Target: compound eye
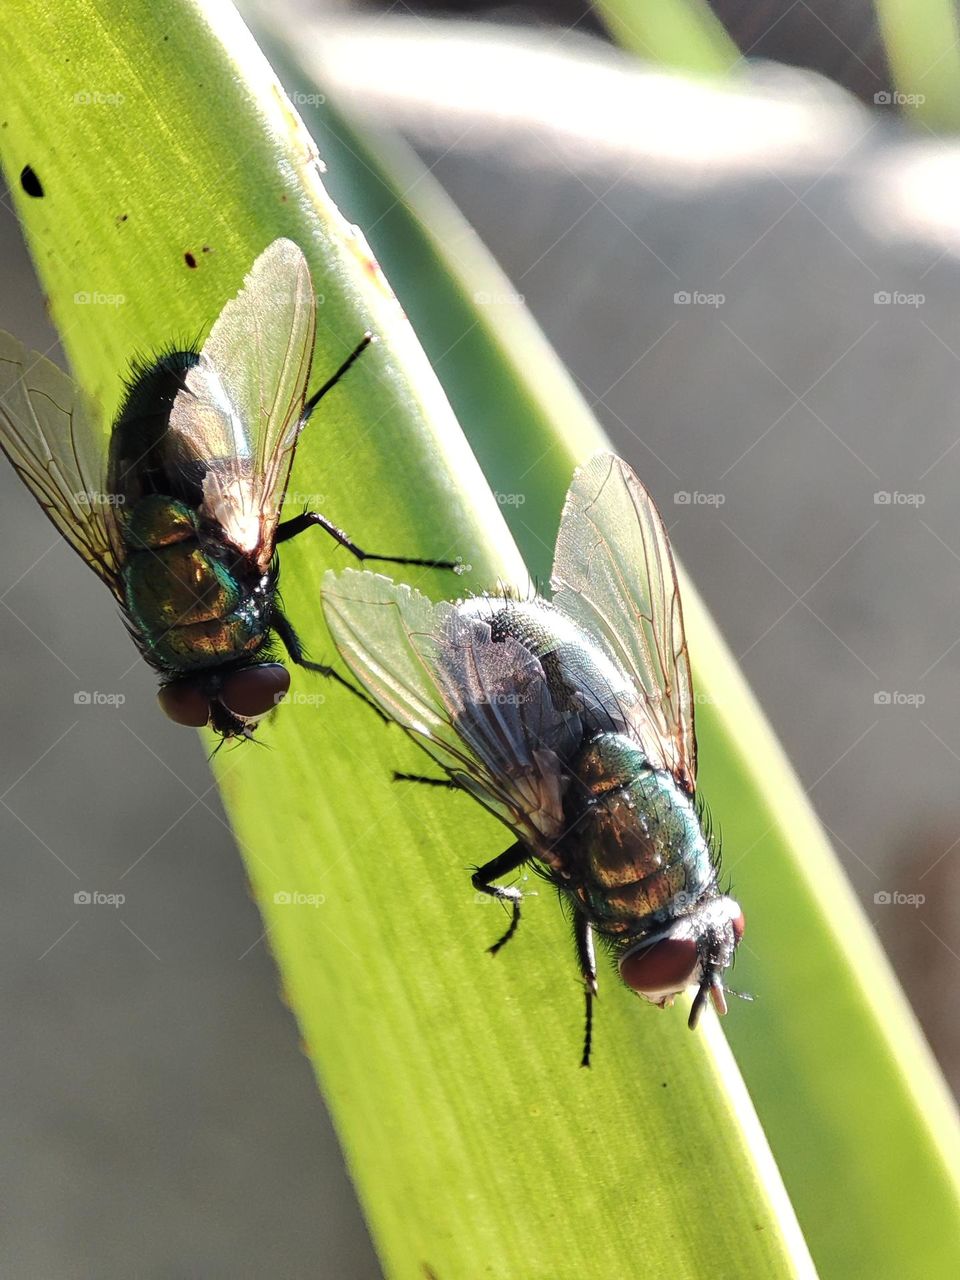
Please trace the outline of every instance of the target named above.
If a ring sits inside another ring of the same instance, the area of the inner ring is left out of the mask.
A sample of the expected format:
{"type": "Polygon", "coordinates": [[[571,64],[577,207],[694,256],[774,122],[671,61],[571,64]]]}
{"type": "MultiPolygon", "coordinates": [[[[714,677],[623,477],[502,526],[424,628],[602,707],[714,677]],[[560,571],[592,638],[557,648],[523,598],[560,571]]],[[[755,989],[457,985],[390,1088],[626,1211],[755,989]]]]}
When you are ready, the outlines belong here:
{"type": "Polygon", "coordinates": [[[158,691],[158,701],[162,710],[174,722],[188,727],[201,728],[209,722],[211,712],[209,699],[193,681],[185,680],[165,685],[158,691]]]}
{"type": "Polygon", "coordinates": [[[268,713],[280,702],[290,687],[290,674],[282,664],[261,664],[232,673],[224,680],[219,699],[234,715],[245,720],[255,719],[268,713]]]}
{"type": "Polygon", "coordinates": [[[624,956],[619,963],[621,977],[627,986],[648,999],[656,1001],[679,993],[692,983],[700,965],[700,959],[696,942],[689,938],[666,938],[645,948],[640,947],[624,956]]]}

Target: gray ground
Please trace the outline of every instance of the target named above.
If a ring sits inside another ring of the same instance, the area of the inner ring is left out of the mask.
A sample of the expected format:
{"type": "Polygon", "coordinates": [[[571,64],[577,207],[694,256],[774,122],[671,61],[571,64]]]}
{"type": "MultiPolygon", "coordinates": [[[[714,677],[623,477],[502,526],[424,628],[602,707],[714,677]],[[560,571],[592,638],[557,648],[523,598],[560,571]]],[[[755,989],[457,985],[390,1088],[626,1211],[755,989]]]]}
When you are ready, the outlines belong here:
{"type": "MultiPolygon", "coordinates": [[[[794,78],[765,98],[699,101],[681,84],[630,76],[600,145],[578,103],[577,63],[531,54],[509,68],[492,49],[480,75],[446,56],[363,87],[366,104],[400,122],[505,267],[623,451],[662,502],[675,543],[793,759],[955,1082],[960,1071],[960,1044],[944,1013],[960,985],[957,855],[960,674],[960,437],[959,226],[950,216],[959,156],[794,78]],[[460,103],[497,68],[499,131],[441,101],[452,83],[460,103]],[[925,893],[922,908],[874,904],[875,893],[925,893]],[[532,77],[544,120],[522,125],[532,77]],[[723,295],[722,304],[674,301],[679,292],[723,295]],[[922,295],[923,301],[874,302],[876,294],[922,295]],[[709,501],[675,502],[677,494],[721,495],[709,501]],[[878,503],[876,493],[917,496],[878,503]]],[[[8,1277],[370,1277],[379,1274],[290,1015],[284,1010],[199,744],[156,713],[153,678],[135,658],[106,594],[56,538],[8,467],[0,467],[0,658],[5,732],[0,747],[0,977],[4,1028],[1,1270],[8,1277]],[[114,689],[110,673],[129,656],[123,709],[75,703],[77,690],[114,689]],[[74,904],[77,891],[124,892],[124,908],[74,904]]],[[[44,350],[52,341],[14,217],[1,207],[0,325],[44,350]]],[[[339,73],[361,79],[379,64],[352,65],[343,45],[339,73]]]]}

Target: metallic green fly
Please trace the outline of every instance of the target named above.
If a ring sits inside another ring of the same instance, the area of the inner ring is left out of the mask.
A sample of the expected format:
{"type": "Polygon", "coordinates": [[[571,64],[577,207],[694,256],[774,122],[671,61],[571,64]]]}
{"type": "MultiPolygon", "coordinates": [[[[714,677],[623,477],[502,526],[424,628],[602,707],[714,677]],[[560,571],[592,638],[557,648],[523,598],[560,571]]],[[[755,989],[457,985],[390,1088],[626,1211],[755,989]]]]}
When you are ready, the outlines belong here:
{"type": "Polygon", "coordinates": [[[135,367],[111,435],[107,466],[98,457],[96,437],[76,404],[73,384],[62,371],[6,334],[0,334],[0,445],[53,524],[115,595],[131,636],[146,661],[160,674],[159,705],[175,722],[197,728],[208,724],[224,738],[249,737],[257,720],[275,707],[289,687],[289,673],[276,659],[274,636],[295,663],[351,686],[330,667],[307,661],[301,641],[279,605],[277,545],[318,526],[359,559],[454,569],[453,562],[381,555],[363,551],[328,518],[310,510],[280,521],[299,436],[315,408],[374,340],[369,332],[320,388],[308,396],[316,331],[316,303],[307,261],[293,241],[277,239],[257,258],[236,297],[227,303],[200,349],[170,351],[152,363],[135,367]]]}
{"type": "Polygon", "coordinates": [[[415,590],[370,572],[326,573],[323,589],[325,615],[339,651],[353,674],[382,711],[406,730],[446,772],[440,780],[398,775],[407,780],[464,789],[507,825],[517,842],[474,873],[474,888],[512,905],[510,928],[490,950],[497,951],[518,928],[522,893],[497,882],[528,863],[562,893],[570,907],[587,1004],[583,1065],[589,1064],[596,977],[595,936],[613,953],[626,986],[662,1008],[688,987],[697,987],[688,1022],[694,1027],[708,996],[719,1014],[726,1011],[723,976],[744,933],[742,910],[718,885],[719,863],[697,796],[693,693],[678,585],[665,528],[650,495],[624,461],[600,453],[575,474],[563,510],[551,579],[552,599],[519,600],[490,595],[437,605],[415,590]]]}

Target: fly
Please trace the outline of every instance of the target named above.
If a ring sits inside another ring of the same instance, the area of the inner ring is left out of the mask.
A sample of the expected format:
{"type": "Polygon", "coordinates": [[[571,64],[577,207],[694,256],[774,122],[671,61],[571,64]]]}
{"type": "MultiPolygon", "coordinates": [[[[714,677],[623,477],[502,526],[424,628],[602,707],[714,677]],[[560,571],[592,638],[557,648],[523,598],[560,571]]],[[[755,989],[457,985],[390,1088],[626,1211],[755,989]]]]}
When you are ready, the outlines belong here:
{"type": "Polygon", "coordinates": [[[603,452],[575,473],[563,510],[550,583],[553,597],[519,600],[491,595],[435,604],[418,592],[378,574],[349,570],[324,576],[324,612],[342,658],[378,707],[408,732],[446,772],[443,778],[397,777],[466,790],[510,829],[516,842],[474,873],[473,886],[511,906],[510,926],[490,951],[497,952],[515,933],[521,914],[521,891],[500,882],[528,863],[559,890],[571,909],[579,965],[586,991],[586,1027],[582,1063],[589,1064],[597,973],[595,938],[613,954],[625,985],[662,1008],[688,987],[697,987],[688,1021],[693,1029],[708,998],[719,1014],[726,1013],[723,976],[744,933],[741,907],[718,887],[719,865],[696,795],[697,758],[692,683],[675,567],[663,523],[650,495],[627,464],[603,452]]]}
{"type": "Polygon", "coordinates": [[[316,333],[316,303],[307,261],[297,244],[278,238],[256,259],[237,296],[226,304],[201,348],[169,351],[152,364],[136,366],[111,434],[106,468],[97,459],[96,438],[78,405],[72,381],[60,369],[7,334],[0,334],[0,445],[53,524],[113,593],[138,650],[160,676],[159,705],[174,722],[198,728],[208,724],[224,738],[250,737],[257,721],[277,704],[289,688],[290,674],[277,659],[276,640],[294,663],[353,687],[328,666],[311,662],[279,602],[277,546],[316,526],[359,559],[459,570],[451,561],[380,555],[364,551],[328,518],[311,510],[282,521],[282,509],[300,434],[315,409],[375,339],[368,332],[330,378],[308,395],[316,333]]]}

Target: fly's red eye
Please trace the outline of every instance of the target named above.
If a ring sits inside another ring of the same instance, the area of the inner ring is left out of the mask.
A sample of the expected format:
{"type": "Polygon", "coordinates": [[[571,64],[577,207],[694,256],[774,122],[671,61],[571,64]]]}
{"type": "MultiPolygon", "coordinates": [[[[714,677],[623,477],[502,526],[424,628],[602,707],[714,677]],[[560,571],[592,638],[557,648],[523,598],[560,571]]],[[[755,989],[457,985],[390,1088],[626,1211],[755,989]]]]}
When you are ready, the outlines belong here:
{"type": "Polygon", "coordinates": [[[619,966],[621,976],[627,987],[651,999],[676,994],[691,984],[699,965],[699,956],[696,942],[689,938],[666,938],[647,948],[639,948],[622,957],[619,966]]]}
{"type": "Polygon", "coordinates": [[[741,910],[731,921],[731,926],[734,936],[734,942],[735,946],[739,945],[744,935],[745,929],[745,919],[741,910]]]}
{"type": "Polygon", "coordinates": [[[158,700],[161,708],[170,719],[179,724],[190,727],[199,728],[205,726],[210,718],[210,706],[208,698],[197,685],[190,681],[177,681],[161,688],[158,693],[158,700]]]}
{"type": "Polygon", "coordinates": [[[219,699],[233,714],[243,719],[253,719],[261,716],[272,710],[288,691],[290,684],[290,674],[282,664],[261,664],[232,673],[225,679],[219,699]]]}

